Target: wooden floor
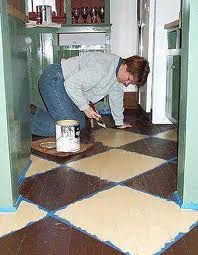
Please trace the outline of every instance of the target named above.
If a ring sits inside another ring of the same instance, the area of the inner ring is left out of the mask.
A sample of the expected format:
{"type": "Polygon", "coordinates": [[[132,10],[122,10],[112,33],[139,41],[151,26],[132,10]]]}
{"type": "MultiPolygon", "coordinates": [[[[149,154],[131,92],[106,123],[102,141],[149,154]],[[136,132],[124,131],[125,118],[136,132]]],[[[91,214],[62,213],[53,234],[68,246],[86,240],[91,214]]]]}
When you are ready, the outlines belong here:
{"type": "MultiPolygon", "coordinates": [[[[43,254],[52,255],[114,255],[123,253],[100,241],[68,225],[57,220],[53,216],[49,215],[50,216],[22,229],[0,238],[0,255],[39,255],[43,254]]],[[[141,175],[130,179],[122,183],[122,185],[148,193],[173,200],[173,193],[177,188],[177,163],[176,159],[177,153],[177,143],[173,141],[152,137],[156,134],[174,128],[172,125],[153,125],[135,110],[129,110],[125,113],[127,121],[132,123],[133,127],[127,131],[148,135],[149,137],[139,141],[122,146],[119,148],[128,151],[132,151],[166,160],[167,163],[141,175]]],[[[113,185],[111,182],[92,176],[77,172],[71,169],[66,171],[65,167],[62,166],[54,170],[26,178],[20,187],[20,194],[34,203],[41,206],[51,212],[61,207],[72,203],[87,196],[113,185]]],[[[182,238],[165,251],[162,255],[198,255],[198,228],[194,228],[182,238]]],[[[93,155],[100,152],[106,151],[108,148],[99,143],[95,143],[94,147],[90,150],[79,155],[74,156],[74,159],[78,159],[93,155]]],[[[93,141],[90,129],[88,128],[82,132],[82,138],[84,142],[93,141]]],[[[50,157],[50,159],[60,163],[67,162],[67,159],[63,159],[50,157]]],[[[112,120],[106,117],[106,122],[113,127],[112,120]]],[[[32,139],[39,139],[37,136],[32,139]]],[[[47,157],[42,155],[38,153],[40,156],[47,157]]]]}

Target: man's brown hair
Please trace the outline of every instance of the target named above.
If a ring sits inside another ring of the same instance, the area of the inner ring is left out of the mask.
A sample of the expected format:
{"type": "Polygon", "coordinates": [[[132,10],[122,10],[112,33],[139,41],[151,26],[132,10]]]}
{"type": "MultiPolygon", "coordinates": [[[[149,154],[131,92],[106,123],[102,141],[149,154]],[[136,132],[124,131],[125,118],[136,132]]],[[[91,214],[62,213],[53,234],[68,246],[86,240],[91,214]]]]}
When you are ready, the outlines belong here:
{"type": "Polygon", "coordinates": [[[135,84],[138,86],[143,86],[145,83],[147,79],[148,75],[150,71],[149,64],[147,60],[142,57],[138,56],[139,55],[135,55],[128,58],[122,60],[124,61],[122,63],[127,65],[127,71],[137,79],[139,81],[135,84]]]}

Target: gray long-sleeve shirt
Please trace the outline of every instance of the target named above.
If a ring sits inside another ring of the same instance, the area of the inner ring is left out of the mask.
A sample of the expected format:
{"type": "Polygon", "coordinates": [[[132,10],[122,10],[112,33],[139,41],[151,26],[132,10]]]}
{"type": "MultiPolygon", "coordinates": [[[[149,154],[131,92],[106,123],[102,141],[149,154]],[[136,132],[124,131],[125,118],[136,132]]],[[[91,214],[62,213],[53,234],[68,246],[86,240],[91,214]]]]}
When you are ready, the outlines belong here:
{"type": "Polygon", "coordinates": [[[120,57],[114,54],[102,53],[85,53],[83,55],[66,59],[61,59],[61,64],[65,81],[64,83],[65,87],[67,93],[74,103],[78,106],[81,111],[86,110],[89,106],[89,101],[96,103],[107,95],[109,95],[109,101],[112,115],[114,119],[116,125],[123,125],[123,97],[124,93],[123,88],[123,84],[118,82],[116,76],[116,70],[120,57]]]}

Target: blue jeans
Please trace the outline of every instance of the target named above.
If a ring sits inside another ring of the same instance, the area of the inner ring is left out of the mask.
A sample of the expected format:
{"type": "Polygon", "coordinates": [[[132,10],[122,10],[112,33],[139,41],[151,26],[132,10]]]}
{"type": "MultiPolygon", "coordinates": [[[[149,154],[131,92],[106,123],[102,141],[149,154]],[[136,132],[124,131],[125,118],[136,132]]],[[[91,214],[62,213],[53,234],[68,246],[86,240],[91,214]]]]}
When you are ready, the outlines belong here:
{"type": "Polygon", "coordinates": [[[30,113],[30,118],[32,125],[32,134],[40,136],[55,136],[55,122],[59,120],[65,119],[69,119],[76,120],[80,121],[80,129],[84,128],[85,124],[85,117],[84,113],[80,111],[80,110],[74,103],[67,94],[64,85],[64,78],[62,73],[62,69],[60,64],[52,64],[45,69],[42,74],[39,80],[39,87],[40,93],[48,111],[37,108],[35,114],[30,113]]]}

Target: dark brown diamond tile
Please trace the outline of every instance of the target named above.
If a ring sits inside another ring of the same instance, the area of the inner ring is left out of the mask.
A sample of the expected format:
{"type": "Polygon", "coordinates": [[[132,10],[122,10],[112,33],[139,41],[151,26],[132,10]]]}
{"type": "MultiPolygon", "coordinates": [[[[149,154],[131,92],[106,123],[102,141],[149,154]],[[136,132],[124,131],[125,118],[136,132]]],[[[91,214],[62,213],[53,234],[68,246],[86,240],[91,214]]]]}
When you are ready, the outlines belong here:
{"type": "Polygon", "coordinates": [[[60,168],[38,175],[30,177],[24,180],[20,188],[20,194],[25,197],[37,204],[42,206],[50,210],[54,210],[59,208],[63,206],[74,202],[86,196],[102,189],[110,185],[111,183],[107,181],[99,179],[98,177],[91,176],[68,169],[65,167],[60,167],[60,168]]]}
{"type": "Polygon", "coordinates": [[[168,160],[176,156],[177,156],[177,142],[151,137],[150,138],[146,138],[133,143],[128,144],[121,147],[119,148],[129,151],[131,151],[150,156],[160,158],[167,160],[168,160]]]}
{"type": "Polygon", "coordinates": [[[152,124],[150,120],[144,116],[140,110],[136,109],[137,110],[133,109],[129,110],[125,110],[125,121],[130,123],[132,124],[132,128],[126,130],[132,132],[139,133],[147,135],[154,135],[158,133],[166,131],[174,128],[174,125],[158,125],[152,124]]]}
{"type": "Polygon", "coordinates": [[[132,126],[131,131],[147,135],[153,135],[158,134],[158,133],[167,131],[174,128],[174,126],[172,125],[155,125],[145,120],[138,119],[133,122],[132,121],[132,126]]]}
{"type": "Polygon", "coordinates": [[[133,178],[123,183],[127,186],[138,190],[156,195],[162,197],[173,200],[173,194],[177,189],[177,165],[173,163],[167,163],[148,172],[144,173],[144,174],[133,178]]]}
{"type": "Polygon", "coordinates": [[[197,255],[198,253],[198,227],[197,227],[193,229],[182,238],[179,240],[169,248],[161,254],[164,255],[197,255]]]}
{"type": "Polygon", "coordinates": [[[124,254],[91,237],[83,233],[78,231],[71,227],[53,218],[49,218],[35,223],[0,239],[0,255],[41,255],[45,254],[62,255],[106,255],[119,255],[124,254]]]}

